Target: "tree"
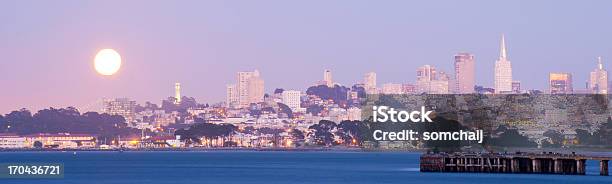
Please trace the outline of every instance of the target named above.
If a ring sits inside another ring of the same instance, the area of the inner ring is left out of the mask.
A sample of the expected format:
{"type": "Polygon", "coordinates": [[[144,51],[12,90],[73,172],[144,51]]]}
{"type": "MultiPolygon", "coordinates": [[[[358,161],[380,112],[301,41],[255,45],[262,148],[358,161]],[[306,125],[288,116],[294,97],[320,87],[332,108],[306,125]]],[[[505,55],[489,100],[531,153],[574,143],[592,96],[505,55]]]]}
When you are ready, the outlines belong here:
{"type": "Polygon", "coordinates": [[[354,139],[356,144],[359,144],[368,138],[366,138],[368,135],[369,129],[365,123],[361,121],[350,121],[346,120],[341,122],[338,126],[340,134],[345,143],[350,143],[352,144],[354,139]]]}
{"type": "Polygon", "coordinates": [[[35,141],[33,145],[35,147],[33,148],[41,149],[43,146],[42,142],[38,141],[35,141]]]}
{"type": "Polygon", "coordinates": [[[262,128],[257,129],[257,133],[261,134],[265,134],[276,135],[276,136],[281,135],[279,134],[285,131],[282,129],[277,129],[266,127],[264,127],[262,128]]]}
{"type": "Polygon", "coordinates": [[[329,99],[333,100],[336,104],[346,103],[347,97],[347,93],[349,89],[343,86],[336,85],[333,87],[329,87],[325,85],[321,85],[317,86],[312,86],[307,89],[306,93],[309,95],[315,95],[323,99],[329,100],[329,99]]]}
{"type": "Polygon", "coordinates": [[[280,111],[281,112],[286,114],[290,119],[293,118],[293,113],[290,107],[289,107],[285,104],[281,103],[277,103],[279,107],[280,111]]]}
{"type": "Polygon", "coordinates": [[[316,105],[314,104],[312,105],[308,107],[307,106],[306,112],[311,114],[314,115],[318,115],[323,109],[324,108],[320,105],[316,105]]]}
{"type": "Polygon", "coordinates": [[[356,95],[360,98],[366,98],[367,93],[366,92],[365,88],[361,86],[355,85],[354,84],[351,88],[352,91],[356,91],[358,95],[356,95]]]}
{"type": "Polygon", "coordinates": [[[175,131],[175,135],[180,135],[182,140],[188,140],[194,142],[200,142],[200,137],[208,138],[225,137],[231,135],[236,129],[235,125],[227,124],[219,124],[203,123],[199,123],[190,126],[190,127],[184,129],[180,129],[175,131]]]}
{"type": "Polygon", "coordinates": [[[15,133],[21,135],[37,133],[82,133],[96,135],[100,138],[113,138],[118,136],[138,135],[140,134],[140,130],[127,127],[124,117],[118,115],[100,114],[96,112],[88,112],[81,115],[75,107],[67,107],[58,109],[54,108],[44,109],[39,111],[33,115],[26,109],[11,112],[4,118],[6,122],[4,126],[0,126],[5,132],[15,133]],[[10,129],[6,128],[10,125],[10,129]]]}
{"type": "Polygon", "coordinates": [[[303,140],[305,137],[303,132],[297,129],[291,129],[290,132],[291,130],[290,134],[293,139],[298,140],[303,140]]]}
{"type": "Polygon", "coordinates": [[[524,136],[519,133],[517,129],[508,129],[504,127],[505,132],[502,132],[498,138],[491,138],[490,145],[496,146],[509,147],[535,147],[536,143],[532,141],[529,140],[528,137],[524,136]]]}
{"type": "Polygon", "coordinates": [[[8,126],[9,126],[5,119],[4,120],[4,116],[0,115],[0,132],[7,132],[8,130],[8,126]]]}
{"type": "Polygon", "coordinates": [[[596,131],[592,134],[590,133],[586,130],[581,129],[577,129],[576,132],[576,137],[577,137],[580,144],[585,145],[598,145],[601,143],[599,137],[599,136],[596,131]]]}
{"type": "Polygon", "coordinates": [[[542,144],[546,147],[561,147],[564,139],[563,135],[557,131],[553,130],[549,130],[545,132],[542,134],[546,137],[550,138],[551,142],[551,143],[542,144]]]}
{"type": "Polygon", "coordinates": [[[332,130],[336,129],[337,125],[333,122],[328,120],[322,120],[318,123],[310,126],[309,129],[313,129],[314,131],[314,135],[315,143],[319,145],[332,145],[334,142],[334,135],[332,134],[332,130]]]}

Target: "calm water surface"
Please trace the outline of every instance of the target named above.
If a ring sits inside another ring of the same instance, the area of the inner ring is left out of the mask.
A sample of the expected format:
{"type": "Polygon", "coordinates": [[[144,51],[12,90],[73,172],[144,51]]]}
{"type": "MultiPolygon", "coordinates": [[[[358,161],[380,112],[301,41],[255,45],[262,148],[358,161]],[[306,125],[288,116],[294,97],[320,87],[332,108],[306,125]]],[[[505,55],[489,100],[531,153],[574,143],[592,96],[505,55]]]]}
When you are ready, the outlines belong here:
{"type": "Polygon", "coordinates": [[[532,183],[536,184],[551,183],[612,183],[612,176],[605,177],[597,175],[599,171],[598,162],[591,161],[587,163],[587,176],[551,175],[517,174],[440,173],[419,173],[418,163],[419,153],[324,152],[267,152],[245,151],[212,151],[205,152],[79,152],[75,155],[71,152],[22,152],[0,153],[0,163],[29,162],[57,162],[65,164],[65,177],[61,179],[0,179],[0,183],[7,184],[42,183],[46,184],[63,183],[102,183],[107,184],[124,183],[128,184],[141,183],[155,184],[162,183],[286,183],[426,183],[430,184],[443,183],[532,183]]]}

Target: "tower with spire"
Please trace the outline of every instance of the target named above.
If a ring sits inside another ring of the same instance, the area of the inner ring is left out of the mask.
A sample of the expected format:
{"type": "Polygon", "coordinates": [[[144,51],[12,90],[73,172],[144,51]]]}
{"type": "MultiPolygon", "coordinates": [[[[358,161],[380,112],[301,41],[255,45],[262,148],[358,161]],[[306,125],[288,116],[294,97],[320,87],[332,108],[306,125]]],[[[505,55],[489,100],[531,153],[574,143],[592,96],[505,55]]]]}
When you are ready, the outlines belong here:
{"type": "Polygon", "coordinates": [[[512,67],[510,62],[507,57],[507,52],[504,35],[502,33],[500,48],[500,55],[498,59],[495,64],[494,77],[494,87],[496,93],[512,93],[512,67]]]}
{"type": "Polygon", "coordinates": [[[175,104],[180,104],[181,102],[180,83],[176,82],[178,83],[175,83],[175,104]]]}
{"type": "Polygon", "coordinates": [[[608,88],[608,72],[603,68],[602,59],[601,57],[598,57],[598,63],[597,68],[593,70],[590,74],[590,76],[588,86],[589,90],[593,93],[598,94],[607,94],[608,88]]]}

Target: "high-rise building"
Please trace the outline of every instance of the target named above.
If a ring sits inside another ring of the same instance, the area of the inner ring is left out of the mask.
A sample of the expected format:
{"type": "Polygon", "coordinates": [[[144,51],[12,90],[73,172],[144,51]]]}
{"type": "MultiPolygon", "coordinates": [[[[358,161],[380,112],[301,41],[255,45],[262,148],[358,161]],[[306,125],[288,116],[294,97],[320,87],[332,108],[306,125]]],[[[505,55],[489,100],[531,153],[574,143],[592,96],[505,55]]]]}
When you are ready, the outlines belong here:
{"type": "Polygon", "coordinates": [[[376,72],[369,72],[365,74],[363,84],[364,82],[364,86],[366,93],[373,94],[375,94],[377,90],[376,72]]]}
{"type": "Polygon", "coordinates": [[[249,82],[248,86],[249,86],[248,90],[249,100],[249,104],[252,103],[256,103],[265,101],[264,100],[265,91],[264,88],[264,80],[260,77],[258,73],[257,74],[257,75],[252,77],[249,82]]]}
{"type": "Polygon", "coordinates": [[[127,98],[118,98],[114,99],[105,99],[103,100],[104,106],[104,113],[106,113],[112,115],[119,115],[124,117],[127,123],[128,122],[133,122],[135,117],[135,114],[136,102],[127,98]]]}
{"type": "Polygon", "coordinates": [[[237,78],[238,82],[237,86],[238,102],[239,107],[245,107],[252,103],[257,103],[263,101],[264,91],[264,82],[261,78],[259,73],[256,69],[255,71],[250,71],[238,72],[237,78]]]}
{"type": "Polygon", "coordinates": [[[549,76],[549,90],[550,94],[569,94],[573,93],[572,80],[572,75],[569,73],[550,73],[549,76]]]}
{"type": "Polygon", "coordinates": [[[283,104],[287,105],[293,112],[297,112],[299,110],[301,102],[300,98],[301,96],[301,92],[296,90],[286,90],[282,92],[282,100],[283,104]]]}
{"type": "Polygon", "coordinates": [[[180,104],[181,100],[180,84],[181,83],[175,83],[175,104],[180,104]]]}
{"type": "Polygon", "coordinates": [[[599,94],[607,94],[608,88],[608,72],[603,67],[602,61],[601,57],[598,57],[598,67],[591,72],[590,75],[589,85],[589,89],[592,93],[599,94]]]}
{"type": "Polygon", "coordinates": [[[459,94],[474,93],[475,79],[475,63],[474,56],[469,53],[458,53],[455,57],[455,87],[454,92],[459,94]]]}
{"type": "Polygon", "coordinates": [[[331,88],[332,87],[334,87],[334,83],[333,83],[331,70],[326,69],[325,71],[324,69],[324,75],[323,80],[327,86],[331,88]]]}
{"type": "Polygon", "coordinates": [[[435,94],[448,94],[450,89],[449,86],[451,79],[449,76],[449,75],[442,71],[437,71],[435,75],[435,76],[434,80],[430,81],[430,88],[428,93],[435,94]]]}
{"type": "Polygon", "coordinates": [[[501,42],[500,55],[498,60],[496,61],[495,66],[494,86],[496,94],[497,93],[508,93],[512,91],[512,68],[511,63],[508,59],[507,56],[507,50],[506,48],[504,35],[502,34],[501,42]]]}
{"type": "Polygon", "coordinates": [[[227,107],[237,107],[239,102],[239,98],[238,91],[236,84],[230,84],[225,88],[227,89],[226,94],[226,103],[227,107]]]}
{"type": "Polygon", "coordinates": [[[440,71],[436,71],[435,67],[428,65],[424,65],[424,66],[417,68],[417,82],[416,84],[418,93],[439,94],[447,94],[449,91],[449,81],[450,77],[444,72],[440,71]]]}
{"type": "Polygon", "coordinates": [[[435,71],[436,73],[435,67],[429,65],[425,65],[423,66],[418,68],[417,71],[417,81],[422,81],[420,80],[428,81],[433,80],[435,77],[435,71]]]}

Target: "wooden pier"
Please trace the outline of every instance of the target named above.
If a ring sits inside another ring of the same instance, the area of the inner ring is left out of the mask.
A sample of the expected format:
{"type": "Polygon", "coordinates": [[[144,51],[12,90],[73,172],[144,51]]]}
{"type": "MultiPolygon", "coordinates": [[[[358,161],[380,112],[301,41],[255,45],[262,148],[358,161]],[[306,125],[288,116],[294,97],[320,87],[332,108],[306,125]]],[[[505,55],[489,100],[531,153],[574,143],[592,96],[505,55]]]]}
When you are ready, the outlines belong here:
{"type": "Polygon", "coordinates": [[[519,152],[515,153],[427,153],[420,156],[420,172],[467,172],[490,173],[530,173],[551,174],[586,175],[586,160],[598,160],[600,164],[600,175],[605,176],[609,176],[608,166],[608,162],[612,157],[589,156],[574,154],[564,154],[548,152],[538,153],[523,153],[519,152]]]}

